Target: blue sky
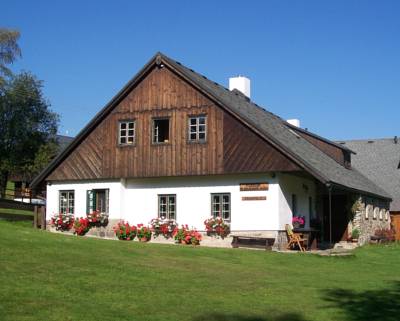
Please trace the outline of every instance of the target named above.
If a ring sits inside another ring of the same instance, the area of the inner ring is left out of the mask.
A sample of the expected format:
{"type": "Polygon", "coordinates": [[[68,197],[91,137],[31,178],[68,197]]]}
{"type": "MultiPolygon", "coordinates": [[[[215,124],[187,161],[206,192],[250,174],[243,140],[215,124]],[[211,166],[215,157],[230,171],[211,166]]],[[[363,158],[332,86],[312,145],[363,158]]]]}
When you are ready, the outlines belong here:
{"type": "Polygon", "coordinates": [[[300,118],[303,127],[331,139],[379,138],[399,135],[400,99],[400,1],[283,1],[116,1],[22,1],[14,0],[2,5],[0,13],[1,26],[19,29],[22,34],[20,42],[23,58],[13,65],[15,72],[22,69],[31,71],[44,81],[44,91],[54,110],[61,115],[60,134],[75,135],[158,50],[164,53],[223,85],[227,85],[228,77],[240,74],[248,76],[252,82],[252,100],[284,118],[300,118]]]}

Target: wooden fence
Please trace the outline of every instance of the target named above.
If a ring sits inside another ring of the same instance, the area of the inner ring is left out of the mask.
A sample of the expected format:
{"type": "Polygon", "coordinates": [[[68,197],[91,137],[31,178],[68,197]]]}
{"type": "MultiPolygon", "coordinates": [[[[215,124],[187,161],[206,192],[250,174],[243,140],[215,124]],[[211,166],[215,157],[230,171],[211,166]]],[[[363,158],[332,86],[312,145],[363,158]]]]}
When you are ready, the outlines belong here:
{"type": "Polygon", "coordinates": [[[45,206],[43,205],[39,205],[6,199],[0,199],[0,208],[1,210],[0,215],[0,219],[13,221],[32,220],[34,228],[39,228],[46,229],[45,206]],[[16,213],[16,211],[22,211],[28,212],[26,213],[16,213]]]}

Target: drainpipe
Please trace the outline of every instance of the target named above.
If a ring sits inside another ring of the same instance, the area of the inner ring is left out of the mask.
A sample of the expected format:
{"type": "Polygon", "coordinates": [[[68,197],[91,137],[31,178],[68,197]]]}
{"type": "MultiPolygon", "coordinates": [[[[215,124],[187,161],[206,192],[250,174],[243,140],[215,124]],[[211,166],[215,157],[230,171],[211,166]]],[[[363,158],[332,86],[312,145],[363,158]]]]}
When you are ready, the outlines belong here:
{"type": "Polygon", "coordinates": [[[329,183],[326,184],[328,190],[329,208],[329,241],[331,245],[332,243],[332,198],[331,194],[332,190],[332,185],[329,183]]]}

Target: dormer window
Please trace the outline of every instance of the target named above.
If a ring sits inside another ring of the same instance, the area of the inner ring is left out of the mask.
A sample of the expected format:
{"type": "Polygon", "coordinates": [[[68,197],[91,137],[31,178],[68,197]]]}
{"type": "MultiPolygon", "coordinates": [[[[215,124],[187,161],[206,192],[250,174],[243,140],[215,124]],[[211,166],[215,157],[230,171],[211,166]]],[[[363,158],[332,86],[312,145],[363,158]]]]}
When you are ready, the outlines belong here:
{"type": "Polygon", "coordinates": [[[152,139],[153,143],[157,144],[164,143],[168,143],[169,141],[169,118],[156,118],[158,119],[153,119],[153,137],[152,139]]]}
{"type": "Polygon", "coordinates": [[[129,120],[125,121],[125,120],[119,122],[119,144],[122,145],[133,145],[135,141],[135,123],[133,120],[129,120]]]}
{"type": "Polygon", "coordinates": [[[189,117],[188,129],[189,129],[188,137],[190,142],[205,142],[206,140],[206,117],[207,116],[204,115],[200,116],[193,116],[189,117]]]}

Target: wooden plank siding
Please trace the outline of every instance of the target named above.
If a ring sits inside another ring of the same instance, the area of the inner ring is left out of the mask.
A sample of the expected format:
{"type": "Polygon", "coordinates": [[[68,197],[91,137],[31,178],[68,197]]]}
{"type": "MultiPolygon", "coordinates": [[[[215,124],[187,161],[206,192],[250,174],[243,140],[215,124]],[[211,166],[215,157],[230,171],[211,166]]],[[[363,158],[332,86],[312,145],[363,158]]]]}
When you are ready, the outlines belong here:
{"type": "Polygon", "coordinates": [[[140,83],[134,88],[60,164],[45,180],[53,180],[109,179],[118,178],[208,175],[242,172],[289,171],[299,170],[299,167],[197,90],[166,67],[162,68],[154,67],[140,83]],[[203,143],[188,143],[188,117],[192,115],[207,115],[207,141],[203,143]],[[165,144],[152,145],[152,121],[153,117],[170,117],[170,142],[165,144]],[[118,120],[135,120],[136,134],[134,146],[118,146],[118,120]]]}
{"type": "Polygon", "coordinates": [[[301,131],[296,131],[297,133],[309,142],[318,148],[323,152],[332,158],[337,162],[343,166],[347,166],[347,164],[345,164],[345,151],[342,149],[326,142],[317,138],[307,134],[301,131]]]}

